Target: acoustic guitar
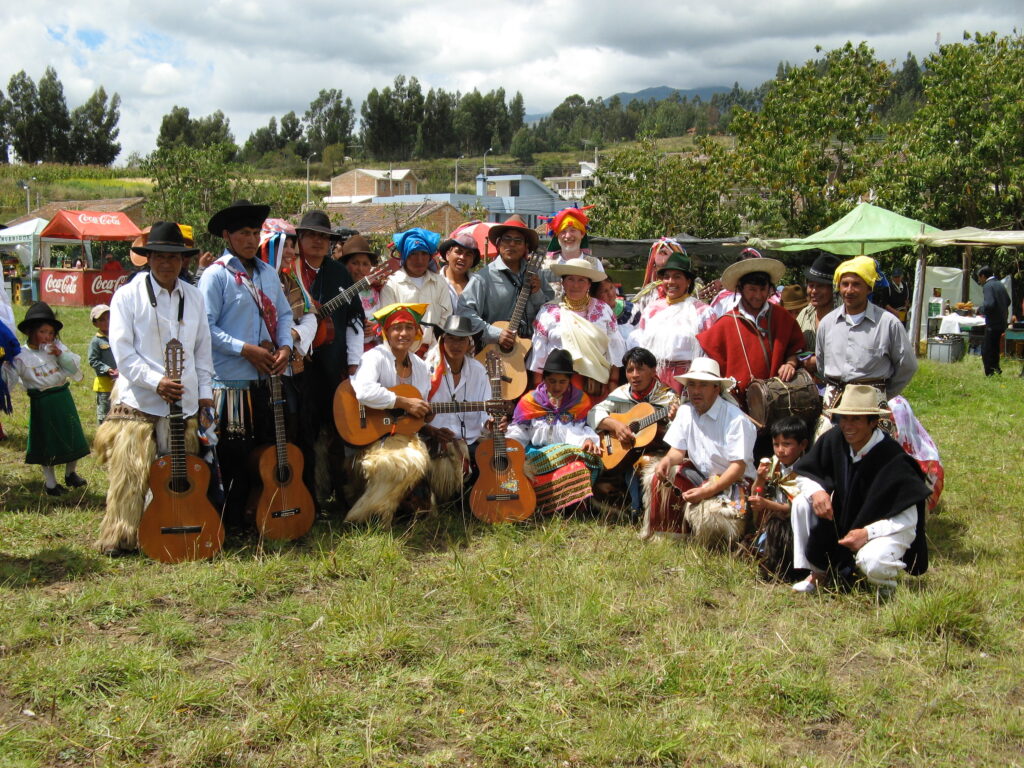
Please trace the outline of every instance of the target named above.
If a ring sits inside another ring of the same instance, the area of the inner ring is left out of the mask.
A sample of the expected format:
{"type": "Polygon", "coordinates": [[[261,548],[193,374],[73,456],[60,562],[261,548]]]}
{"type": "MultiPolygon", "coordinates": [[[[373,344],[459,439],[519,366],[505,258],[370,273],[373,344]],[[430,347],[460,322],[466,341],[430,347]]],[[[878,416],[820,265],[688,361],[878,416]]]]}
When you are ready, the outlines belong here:
{"type": "Polygon", "coordinates": [[[253,491],[259,495],[255,506],[257,529],[264,538],[275,540],[294,540],[308,532],[313,525],[315,514],[315,505],[311,494],[303,482],[304,459],[300,449],[286,440],[284,416],[284,400],[280,375],[272,375],[270,379],[271,399],[274,414],[275,430],[275,444],[257,448],[253,453],[260,483],[253,491]]]}
{"type": "MultiPolygon", "coordinates": [[[[146,555],[157,560],[169,563],[210,558],[220,551],[224,538],[224,530],[220,517],[206,496],[210,475],[209,467],[201,458],[187,454],[185,448],[185,422],[180,400],[170,405],[169,424],[170,453],[157,458],[151,466],[149,481],[152,499],[141,518],[138,534],[139,546],[146,555]]],[[[165,367],[167,378],[180,382],[185,351],[178,339],[172,339],[165,347],[165,367]]]]}
{"type": "Polygon", "coordinates": [[[387,262],[366,276],[316,308],[313,312],[318,320],[318,326],[311,347],[314,351],[327,343],[334,336],[334,323],[331,315],[340,307],[350,302],[359,292],[368,288],[373,284],[385,280],[400,267],[387,262]]]}
{"type": "MultiPolygon", "coordinates": [[[[525,449],[518,441],[507,439],[502,431],[494,430],[490,437],[480,440],[475,453],[479,475],[470,493],[470,508],[475,517],[485,522],[496,523],[527,520],[536,509],[536,495],[532,484],[525,472],[525,449]]],[[[488,355],[487,364],[493,399],[498,399],[501,393],[503,380],[502,360],[499,354],[493,351],[488,355]]]]}
{"type": "Polygon", "coordinates": [[[503,330],[509,328],[518,331],[512,350],[506,352],[497,343],[487,345],[475,357],[486,365],[490,353],[495,352],[500,355],[504,373],[502,381],[501,397],[506,400],[513,400],[519,397],[527,388],[529,381],[529,372],[526,367],[526,358],[532,347],[532,340],[519,337],[518,330],[525,316],[526,307],[530,294],[530,276],[539,273],[546,254],[536,253],[528,260],[522,284],[509,321],[500,321],[492,324],[503,330]]]}
{"type": "Polygon", "coordinates": [[[653,441],[657,433],[657,424],[668,416],[668,408],[656,407],[650,403],[639,403],[624,414],[612,413],[607,417],[626,425],[636,437],[631,447],[625,447],[622,442],[608,433],[602,433],[600,437],[601,459],[605,469],[610,470],[616,467],[633,448],[643,448],[653,441]]]}
{"type": "MultiPolygon", "coordinates": [[[[350,380],[346,379],[338,387],[334,395],[333,410],[336,429],[341,437],[351,445],[366,446],[387,435],[396,434],[411,436],[426,424],[426,419],[413,417],[401,409],[375,409],[364,406],[358,401],[350,380]]],[[[430,403],[430,410],[432,414],[484,411],[491,413],[504,413],[508,406],[503,400],[485,401],[455,401],[430,403]]],[[[422,399],[422,395],[413,385],[402,384],[389,388],[392,393],[407,398],[422,399]]]]}

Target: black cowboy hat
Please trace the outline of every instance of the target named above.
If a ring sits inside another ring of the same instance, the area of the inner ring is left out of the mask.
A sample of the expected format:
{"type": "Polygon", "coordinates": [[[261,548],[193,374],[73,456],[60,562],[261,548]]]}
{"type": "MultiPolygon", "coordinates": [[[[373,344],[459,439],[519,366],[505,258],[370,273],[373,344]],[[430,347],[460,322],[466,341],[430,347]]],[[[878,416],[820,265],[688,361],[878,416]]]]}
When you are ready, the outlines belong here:
{"type": "Polygon", "coordinates": [[[227,207],[214,214],[208,222],[208,232],[217,237],[221,237],[224,230],[234,231],[246,226],[251,226],[258,229],[269,214],[271,206],[254,204],[247,200],[241,199],[233,202],[227,207]]]}
{"type": "Polygon", "coordinates": [[[198,254],[199,249],[188,246],[178,224],[174,222],[160,221],[153,224],[143,244],[137,246],[133,244],[131,250],[135,253],[146,257],[151,253],[164,253],[179,254],[186,258],[198,254]]]}
{"type": "Polygon", "coordinates": [[[471,318],[454,314],[447,317],[444,323],[440,326],[436,326],[439,332],[446,335],[461,337],[468,337],[474,335],[471,318]]]}
{"type": "Polygon", "coordinates": [[[514,214],[505,221],[500,224],[493,225],[488,233],[488,239],[492,244],[497,245],[500,237],[504,234],[510,231],[516,232],[524,236],[531,252],[537,249],[539,242],[539,237],[538,233],[524,222],[520,216],[514,214]]]}
{"type": "Polygon", "coordinates": [[[549,355],[543,367],[542,375],[553,374],[562,374],[570,376],[574,374],[573,363],[571,354],[567,350],[561,349],[555,349],[549,355]]]}
{"type": "Polygon", "coordinates": [[[29,307],[24,318],[17,326],[19,331],[25,334],[29,334],[33,330],[39,325],[45,323],[52,325],[55,331],[59,333],[63,327],[63,323],[57,320],[51,307],[46,303],[42,301],[38,301],[29,307]]]}
{"type": "Polygon", "coordinates": [[[828,253],[821,253],[805,271],[805,281],[829,285],[833,285],[835,270],[839,267],[841,260],[839,257],[828,253]]]}
{"type": "Polygon", "coordinates": [[[319,210],[310,210],[304,214],[300,222],[295,228],[300,235],[302,231],[310,231],[325,234],[332,238],[339,238],[339,234],[334,231],[331,227],[330,220],[326,212],[319,210]]]}
{"type": "Polygon", "coordinates": [[[342,254],[340,258],[342,263],[347,263],[350,258],[359,254],[367,255],[370,259],[372,264],[376,265],[380,257],[380,253],[373,250],[366,238],[359,234],[354,234],[347,239],[342,247],[342,254]]]}

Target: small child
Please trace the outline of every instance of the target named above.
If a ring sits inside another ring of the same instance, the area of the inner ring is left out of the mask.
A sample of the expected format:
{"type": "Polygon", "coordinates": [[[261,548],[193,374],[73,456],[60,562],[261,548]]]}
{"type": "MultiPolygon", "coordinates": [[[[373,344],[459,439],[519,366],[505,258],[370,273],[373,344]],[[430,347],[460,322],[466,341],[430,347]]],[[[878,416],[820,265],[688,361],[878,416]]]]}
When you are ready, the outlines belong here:
{"type": "Polygon", "coordinates": [[[93,382],[93,390],[96,394],[96,413],[98,425],[103,423],[109,411],[111,394],[118,372],[109,339],[110,309],[108,305],[101,304],[92,308],[90,315],[91,322],[98,329],[96,334],[90,343],[87,358],[96,375],[93,382]]]}
{"type": "Polygon", "coordinates": [[[77,460],[90,452],[68,384],[68,378],[81,382],[80,357],[69,350],[56,336],[63,326],[46,303],[38,302],[30,307],[17,329],[27,337],[27,344],[13,361],[14,368],[26,389],[30,400],[29,429],[26,463],[42,465],[45,492],[51,496],[61,496],[67,489],[57,483],[54,468],[56,464],[65,464],[65,482],[70,488],[84,487],[88,482],[76,473],[77,460]]]}
{"type": "Polygon", "coordinates": [[[755,550],[761,559],[762,566],[770,575],[780,578],[788,578],[793,568],[793,533],[790,521],[792,511],[802,496],[799,476],[792,472],[793,465],[806,451],[809,445],[809,434],[806,422],[798,417],[785,417],[772,424],[771,431],[774,457],[762,459],[758,467],[754,486],[748,500],[758,531],[754,543],[755,550]]]}

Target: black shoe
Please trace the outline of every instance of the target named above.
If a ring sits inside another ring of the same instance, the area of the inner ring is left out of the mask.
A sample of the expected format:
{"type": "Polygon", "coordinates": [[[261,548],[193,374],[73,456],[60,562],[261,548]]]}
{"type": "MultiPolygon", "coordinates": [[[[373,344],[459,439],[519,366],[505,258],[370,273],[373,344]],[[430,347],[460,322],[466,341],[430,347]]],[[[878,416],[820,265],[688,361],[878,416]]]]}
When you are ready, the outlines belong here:
{"type": "Polygon", "coordinates": [[[47,495],[53,497],[58,497],[63,495],[68,491],[65,487],[59,484],[52,487],[45,487],[44,485],[44,490],[47,495]]]}
{"type": "Polygon", "coordinates": [[[77,488],[84,487],[88,484],[87,481],[76,473],[65,474],[65,484],[70,488],[77,488]]]}

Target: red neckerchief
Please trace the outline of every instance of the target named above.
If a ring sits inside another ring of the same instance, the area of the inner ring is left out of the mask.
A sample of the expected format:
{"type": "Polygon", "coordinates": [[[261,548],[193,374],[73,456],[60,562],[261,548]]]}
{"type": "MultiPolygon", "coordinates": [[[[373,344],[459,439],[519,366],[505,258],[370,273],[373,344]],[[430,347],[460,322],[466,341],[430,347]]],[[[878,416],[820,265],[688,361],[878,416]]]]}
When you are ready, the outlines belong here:
{"type": "Polygon", "coordinates": [[[647,401],[647,397],[651,394],[658,382],[658,378],[655,378],[645,392],[643,392],[639,397],[630,387],[629,395],[632,400],[639,403],[647,401]]]}

